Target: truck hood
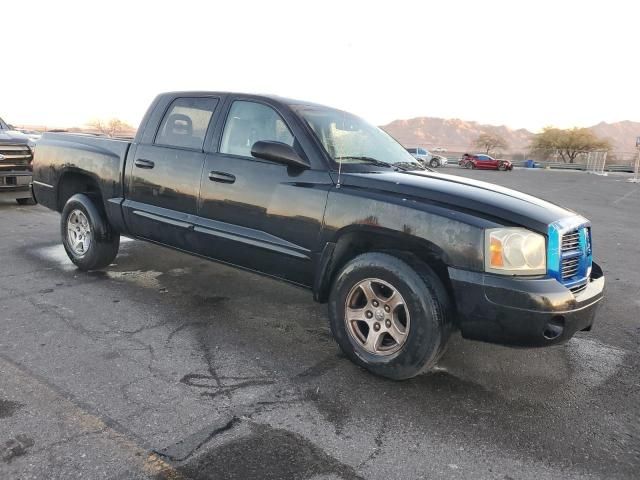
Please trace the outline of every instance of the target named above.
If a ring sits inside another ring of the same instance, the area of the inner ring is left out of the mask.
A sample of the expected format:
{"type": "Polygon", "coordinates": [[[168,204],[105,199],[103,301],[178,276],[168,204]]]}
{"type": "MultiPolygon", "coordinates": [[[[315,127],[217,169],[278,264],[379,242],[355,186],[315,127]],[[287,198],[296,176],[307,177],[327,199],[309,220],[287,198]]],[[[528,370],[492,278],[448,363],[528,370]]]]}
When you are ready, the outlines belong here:
{"type": "Polygon", "coordinates": [[[12,130],[0,130],[0,144],[29,144],[29,140],[28,136],[20,132],[12,130]]]}
{"type": "Polygon", "coordinates": [[[391,192],[425,200],[431,202],[478,213],[508,224],[520,225],[544,234],[548,233],[548,225],[560,219],[575,216],[575,212],[527,194],[485,182],[478,181],[458,176],[425,171],[381,171],[362,173],[342,173],[341,185],[391,192]]]}

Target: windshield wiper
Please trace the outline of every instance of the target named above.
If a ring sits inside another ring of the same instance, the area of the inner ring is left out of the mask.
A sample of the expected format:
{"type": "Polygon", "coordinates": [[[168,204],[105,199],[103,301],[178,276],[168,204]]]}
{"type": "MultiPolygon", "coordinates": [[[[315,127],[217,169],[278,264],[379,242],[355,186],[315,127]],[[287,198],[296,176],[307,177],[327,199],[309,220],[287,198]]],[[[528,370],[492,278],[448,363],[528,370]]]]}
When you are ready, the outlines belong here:
{"type": "Polygon", "coordinates": [[[375,159],[376,158],[365,156],[342,156],[334,158],[337,161],[350,159],[362,161],[373,165],[386,167],[393,168],[393,165],[387,162],[375,159]]]}
{"type": "Polygon", "coordinates": [[[422,170],[430,170],[430,169],[417,162],[399,162],[393,165],[395,167],[403,171],[422,170]]]}
{"type": "Polygon", "coordinates": [[[407,171],[415,169],[423,170],[424,168],[419,163],[405,162],[390,163],[379,160],[372,157],[364,156],[342,156],[334,158],[337,161],[348,159],[353,159],[362,161],[372,165],[390,168],[397,170],[407,171]]]}

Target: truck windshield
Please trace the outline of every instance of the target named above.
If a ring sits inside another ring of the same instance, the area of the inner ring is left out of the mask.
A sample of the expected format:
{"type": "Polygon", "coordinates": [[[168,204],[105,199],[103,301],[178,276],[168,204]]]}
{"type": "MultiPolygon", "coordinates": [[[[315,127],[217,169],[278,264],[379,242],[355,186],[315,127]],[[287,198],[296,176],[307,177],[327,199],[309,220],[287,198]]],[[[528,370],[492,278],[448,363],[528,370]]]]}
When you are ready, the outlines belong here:
{"type": "Polygon", "coordinates": [[[384,131],[349,113],[324,107],[303,105],[305,106],[292,106],[302,118],[311,128],[323,146],[328,155],[337,163],[369,164],[379,166],[411,168],[421,169],[421,164],[396,141],[384,131]]]}
{"type": "Polygon", "coordinates": [[[0,118],[0,130],[8,130],[9,128],[7,124],[0,118]]]}

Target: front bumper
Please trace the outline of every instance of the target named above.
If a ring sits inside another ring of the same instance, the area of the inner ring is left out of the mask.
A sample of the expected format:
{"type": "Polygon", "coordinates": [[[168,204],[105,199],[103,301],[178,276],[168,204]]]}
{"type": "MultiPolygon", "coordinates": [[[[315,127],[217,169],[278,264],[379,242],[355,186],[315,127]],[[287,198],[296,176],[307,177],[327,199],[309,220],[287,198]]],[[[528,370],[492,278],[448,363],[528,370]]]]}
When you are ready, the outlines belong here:
{"type": "Polygon", "coordinates": [[[30,185],[32,178],[32,172],[15,172],[9,171],[7,172],[0,172],[0,200],[12,200],[24,198],[31,198],[32,196],[30,185]]]}
{"type": "Polygon", "coordinates": [[[595,313],[604,295],[605,278],[600,267],[594,262],[591,276],[584,290],[575,294],[556,280],[551,278],[527,278],[509,277],[449,268],[449,272],[457,309],[458,325],[464,338],[472,339],[512,346],[529,347],[541,347],[566,342],[578,331],[590,329],[594,321],[595,313]]]}

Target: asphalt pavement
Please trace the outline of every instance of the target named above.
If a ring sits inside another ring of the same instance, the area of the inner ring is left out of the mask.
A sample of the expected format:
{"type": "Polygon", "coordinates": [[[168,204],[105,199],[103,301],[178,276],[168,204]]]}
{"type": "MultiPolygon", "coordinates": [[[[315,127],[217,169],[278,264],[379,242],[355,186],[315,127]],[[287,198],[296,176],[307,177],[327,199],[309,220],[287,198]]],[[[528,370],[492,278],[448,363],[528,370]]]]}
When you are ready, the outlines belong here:
{"type": "Polygon", "coordinates": [[[456,173],[519,189],[573,209],[592,220],[595,255],[607,274],[607,294],[592,332],[581,333],[565,345],[541,349],[512,349],[454,338],[436,370],[408,381],[395,382],[375,377],[344,359],[330,335],[324,305],[314,304],[308,291],[139,241],[125,240],[115,264],[102,272],[83,273],[74,268],[59,243],[59,215],[38,206],[21,207],[7,202],[0,204],[0,479],[428,479],[436,478],[477,479],[639,478],[640,464],[640,185],[627,183],[625,175],[596,176],[580,172],[539,171],[485,172],[447,168],[445,173],[456,173]]]}

